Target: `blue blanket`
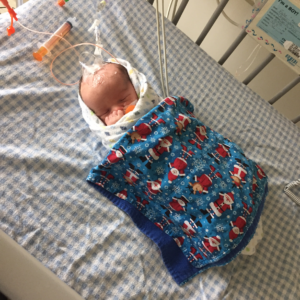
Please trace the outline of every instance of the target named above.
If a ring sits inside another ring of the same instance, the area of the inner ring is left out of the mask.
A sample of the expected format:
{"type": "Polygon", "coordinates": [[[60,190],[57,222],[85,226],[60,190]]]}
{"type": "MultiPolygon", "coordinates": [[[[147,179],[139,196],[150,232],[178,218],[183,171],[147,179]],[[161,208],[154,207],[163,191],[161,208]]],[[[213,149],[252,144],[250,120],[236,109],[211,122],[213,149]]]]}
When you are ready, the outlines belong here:
{"type": "Polygon", "coordinates": [[[193,116],[194,106],[184,97],[168,97],[137,122],[114,146],[105,159],[97,166],[92,169],[87,180],[125,212],[129,214],[140,230],[152,239],[160,248],[164,262],[176,282],[181,285],[197,274],[213,266],[219,266],[227,264],[241,252],[251,239],[257,226],[267,193],[267,177],[259,165],[245,156],[241,148],[233,142],[204,125],[193,116]]]}

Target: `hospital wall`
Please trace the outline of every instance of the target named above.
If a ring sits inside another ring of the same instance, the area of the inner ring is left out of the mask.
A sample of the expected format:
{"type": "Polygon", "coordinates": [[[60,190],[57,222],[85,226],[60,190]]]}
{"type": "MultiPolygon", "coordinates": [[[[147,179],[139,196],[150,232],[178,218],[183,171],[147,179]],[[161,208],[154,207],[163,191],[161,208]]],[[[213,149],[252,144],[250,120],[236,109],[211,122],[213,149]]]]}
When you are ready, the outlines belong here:
{"type": "MultiPolygon", "coordinates": [[[[293,79],[298,76],[293,71],[276,58],[275,57],[248,86],[264,99],[269,100],[293,79]]],[[[216,0],[190,0],[187,5],[183,14],[177,25],[178,28],[194,41],[196,41],[202,30],[218,5],[216,0]]],[[[238,35],[242,29],[232,24],[221,14],[206,38],[201,45],[201,48],[207,52],[211,57],[218,61],[238,35]]],[[[281,113],[289,119],[292,119],[300,115],[300,83],[278,101],[273,106],[281,113]]],[[[246,37],[225,63],[224,66],[230,73],[234,75],[239,66],[245,63],[246,60],[254,49],[257,44],[255,40],[249,36],[246,37]]],[[[251,13],[251,7],[245,0],[230,0],[225,8],[226,14],[237,23],[243,23],[251,13]]],[[[267,49],[261,48],[252,66],[245,72],[236,78],[242,82],[252,70],[263,61],[268,54],[267,49]]],[[[164,9],[166,13],[169,6],[170,0],[164,0],[164,9]]],[[[178,7],[182,1],[178,0],[178,7]]],[[[300,122],[296,125],[300,128],[300,122]]],[[[153,5],[156,7],[156,0],[153,5]]]]}

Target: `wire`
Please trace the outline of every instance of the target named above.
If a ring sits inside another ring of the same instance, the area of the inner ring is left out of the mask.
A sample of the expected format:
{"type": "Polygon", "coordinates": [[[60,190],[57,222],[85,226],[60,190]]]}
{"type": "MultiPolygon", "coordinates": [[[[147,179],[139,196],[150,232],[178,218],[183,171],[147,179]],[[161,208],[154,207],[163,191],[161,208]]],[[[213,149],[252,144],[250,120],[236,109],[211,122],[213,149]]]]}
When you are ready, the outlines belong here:
{"type": "MultiPolygon", "coordinates": [[[[222,13],[227,20],[232,24],[239,27],[242,25],[234,21],[226,14],[224,10],[222,10],[222,13]]],[[[218,5],[220,5],[220,0],[216,0],[218,5]]]]}
{"type": "MultiPolygon", "coordinates": [[[[58,37],[62,39],[61,40],[65,41],[70,47],[67,48],[60,52],[55,56],[51,62],[50,66],[50,70],[51,74],[56,81],[63,85],[70,86],[71,86],[75,85],[79,83],[79,79],[77,82],[69,84],[65,83],[64,83],[61,81],[54,75],[53,70],[53,64],[57,57],[66,51],[70,49],[76,48],[76,47],[84,45],[91,45],[99,48],[104,51],[112,57],[119,63],[117,59],[109,52],[100,46],[96,44],[90,43],[82,43],[74,45],[73,45],[64,38],[59,35],[56,35],[52,33],[46,32],[42,32],[34,30],[31,29],[23,25],[18,21],[17,21],[19,25],[20,25],[25,29],[34,33],[50,35],[53,35],[58,37]]],[[[79,53],[74,49],[74,50],[79,58],[79,53]]]]}
{"type": "Polygon", "coordinates": [[[162,21],[162,27],[163,45],[164,62],[165,72],[165,78],[166,96],[169,96],[168,76],[167,68],[167,64],[166,47],[165,29],[164,20],[164,4],[162,1],[162,11],[161,15],[162,21]]]}
{"type": "Polygon", "coordinates": [[[253,49],[251,53],[245,61],[245,62],[240,65],[236,70],[235,72],[235,76],[238,77],[240,76],[248,70],[252,65],[256,59],[258,55],[260,50],[263,47],[259,44],[257,44],[254,49],[253,49]],[[247,65],[249,66],[246,65],[249,60],[250,60],[253,55],[254,55],[251,62],[247,65]],[[254,54],[255,52],[255,56],[254,54]]]}
{"type": "Polygon", "coordinates": [[[11,23],[10,27],[13,27],[13,16],[11,16],[11,23]]]}
{"type": "Polygon", "coordinates": [[[52,33],[46,32],[42,32],[30,29],[22,24],[21,25],[20,21],[17,21],[17,23],[25,29],[34,33],[43,34],[49,35],[53,35],[58,37],[62,39],[61,40],[65,41],[68,44],[72,46],[73,45],[64,38],[59,35],[56,35],[52,33]]]}
{"type": "Polygon", "coordinates": [[[80,81],[75,82],[77,83],[68,84],[64,83],[57,79],[55,75],[54,75],[52,70],[53,68],[53,64],[57,57],[68,50],[71,49],[75,48],[79,46],[86,45],[90,45],[95,46],[99,48],[104,51],[111,56],[120,64],[120,63],[115,56],[114,56],[109,52],[100,46],[96,44],[92,43],[79,43],[81,44],[72,45],[69,47],[65,49],[59,53],[55,56],[51,63],[50,68],[51,73],[55,80],[64,85],[71,86],[76,84],[80,81]]]}
{"type": "Polygon", "coordinates": [[[156,13],[157,29],[158,47],[159,60],[160,68],[161,84],[163,92],[164,98],[166,98],[166,94],[164,86],[163,72],[162,67],[161,51],[160,40],[160,35],[159,31],[160,27],[159,16],[159,12],[158,1],[160,0],[157,0],[156,3],[156,13]]]}
{"type": "Polygon", "coordinates": [[[298,205],[300,206],[300,198],[298,197],[293,193],[289,190],[291,188],[295,186],[296,186],[300,185],[300,179],[295,181],[294,181],[289,184],[284,188],[284,192],[298,205]]]}
{"type": "Polygon", "coordinates": [[[177,7],[178,0],[175,0],[175,5],[174,3],[173,10],[171,20],[175,19],[174,18],[177,7]]]}
{"type": "Polygon", "coordinates": [[[171,0],[168,8],[166,18],[170,17],[169,16],[170,10],[174,0],[171,0]]]}

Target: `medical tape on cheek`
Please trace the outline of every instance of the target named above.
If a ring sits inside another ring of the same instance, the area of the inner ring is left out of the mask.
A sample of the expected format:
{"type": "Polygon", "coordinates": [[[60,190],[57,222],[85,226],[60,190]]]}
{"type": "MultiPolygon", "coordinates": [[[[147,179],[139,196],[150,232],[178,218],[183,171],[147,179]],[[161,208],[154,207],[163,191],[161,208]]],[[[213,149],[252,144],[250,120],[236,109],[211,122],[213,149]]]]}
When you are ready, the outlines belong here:
{"type": "Polygon", "coordinates": [[[137,102],[139,101],[137,100],[136,100],[132,102],[128,105],[124,107],[124,113],[127,114],[132,111],[133,111],[135,107],[137,102]]]}

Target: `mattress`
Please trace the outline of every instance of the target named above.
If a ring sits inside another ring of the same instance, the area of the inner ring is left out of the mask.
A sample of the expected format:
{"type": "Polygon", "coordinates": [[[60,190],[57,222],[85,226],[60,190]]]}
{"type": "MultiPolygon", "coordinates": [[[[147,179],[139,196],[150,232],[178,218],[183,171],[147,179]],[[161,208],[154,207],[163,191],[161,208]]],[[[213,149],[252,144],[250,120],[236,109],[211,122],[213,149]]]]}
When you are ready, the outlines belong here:
{"type": "MultiPolygon", "coordinates": [[[[0,15],[0,123],[1,129],[0,152],[0,228],[71,287],[86,299],[299,299],[300,221],[299,208],[282,192],[285,185],[300,177],[299,159],[300,155],[300,130],[247,87],[240,83],[172,24],[166,21],[169,86],[171,95],[183,95],[195,105],[195,115],[205,124],[238,144],[249,158],[254,159],[269,176],[269,192],[262,215],[264,238],[258,245],[255,254],[251,256],[239,256],[226,266],[212,268],[197,276],[181,287],[174,282],[163,263],[157,246],[137,229],[129,217],[91,187],[85,180],[91,168],[99,163],[102,147],[101,142],[89,129],[82,117],[77,98],[78,86],[62,86],[54,80],[49,71],[51,57],[45,57],[41,63],[34,61],[32,54],[47,37],[26,31],[16,24],[16,33],[8,37],[5,30],[10,18],[6,15],[0,15]]],[[[31,0],[16,10],[21,23],[35,30],[53,32],[70,17],[76,17],[80,24],[67,35],[69,43],[93,42],[93,34],[87,31],[96,15],[101,21],[99,26],[104,47],[116,56],[130,61],[134,67],[144,73],[156,91],[162,96],[157,50],[155,10],[146,0],[107,1],[107,7],[101,12],[96,12],[96,1],[70,1],[62,8],[55,5],[55,1],[31,0]]],[[[54,72],[61,81],[75,82],[81,76],[77,56],[71,51],[61,56],[55,65],[54,72]]],[[[53,52],[53,56],[65,47],[62,41],[53,52]]]]}

